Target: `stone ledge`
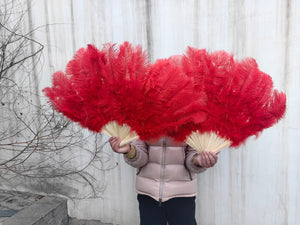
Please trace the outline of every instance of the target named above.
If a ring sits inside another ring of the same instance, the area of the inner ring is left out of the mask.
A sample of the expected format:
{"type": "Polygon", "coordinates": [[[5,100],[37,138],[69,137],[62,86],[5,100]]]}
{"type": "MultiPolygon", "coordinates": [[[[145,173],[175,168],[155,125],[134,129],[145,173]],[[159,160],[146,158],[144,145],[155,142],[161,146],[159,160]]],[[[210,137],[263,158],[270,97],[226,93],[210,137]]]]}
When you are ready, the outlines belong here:
{"type": "Polygon", "coordinates": [[[67,200],[62,198],[52,197],[46,196],[48,197],[44,197],[35,203],[28,207],[27,207],[1,223],[0,225],[68,225],[67,201],[67,200]]]}

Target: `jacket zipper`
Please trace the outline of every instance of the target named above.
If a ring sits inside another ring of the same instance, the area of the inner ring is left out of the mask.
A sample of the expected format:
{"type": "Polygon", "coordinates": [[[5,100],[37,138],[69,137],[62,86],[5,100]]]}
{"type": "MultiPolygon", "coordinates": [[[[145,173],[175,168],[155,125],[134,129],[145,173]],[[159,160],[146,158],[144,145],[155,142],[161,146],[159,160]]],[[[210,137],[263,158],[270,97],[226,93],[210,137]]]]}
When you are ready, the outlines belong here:
{"type": "Polygon", "coordinates": [[[160,181],[159,198],[159,206],[162,206],[162,198],[163,190],[164,176],[165,164],[165,160],[166,144],[166,139],[167,138],[163,137],[163,144],[162,159],[161,164],[162,164],[160,177],[160,181]]]}

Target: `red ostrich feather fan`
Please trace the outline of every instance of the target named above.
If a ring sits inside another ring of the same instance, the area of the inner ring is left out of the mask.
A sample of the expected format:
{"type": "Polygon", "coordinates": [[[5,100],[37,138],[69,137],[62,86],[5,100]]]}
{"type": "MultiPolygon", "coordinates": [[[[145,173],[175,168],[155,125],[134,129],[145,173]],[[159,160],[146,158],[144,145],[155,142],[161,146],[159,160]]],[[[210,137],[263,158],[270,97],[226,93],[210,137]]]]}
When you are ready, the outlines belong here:
{"type": "Polygon", "coordinates": [[[56,110],[62,113],[70,119],[78,123],[83,127],[95,132],[103,131],[109,135],[121,137],[122,145],[130,142],[138,137],[136,133],[126,125],[126,121],[130,121],[130,118],[134,118],[137,114],[136,108],[142,108],[137,105],[142,103],[141,98],[141,89],[143,80],[149,69],[149,65],[146,54],[142,51],[140,47],[134,47],[127,42],[125,42],[117,48],[112,44],[105,45],[100,52],[95,46],[90,45],[85,49],[78,50],[74,57],[68,64],[65,73],[61,72],[54,73],[53,78],[53,86],[43,90],[56,110]]]}
{"type": "MultiPolygon", "coordinates": [[[[149,63],[147,55],[140,46],[133,47],[129,42],[125,42],[117,48],[113,45],[108,45],[106,49],[110,62],[113,79],[105,84],[108,85],[109,91],[112,93],[110,101],[115,103],[113,105],[113,110],[116,118],[113,122],[113,126],[116,126],[115,123],[120,124],[125,132],[129,134],[125,136],[123,141],[120,134],[121,130],[118,133],[106,132],[109,136],[118,136],[122,140],[121,145],[129,143],[139,137],[141,129],[141,115],[148,117],[142,113],[145,111],[144,106],[145,97],[144,92],[144,82],[148,75],[151,64],[149,63]]],[[[148,114],[152,112],[149,110],[148,114]]],[[[108,128],[112,126],[109,125],[108,128]]]]}
{"type": "Polygon", "coordinates": [[[141,115],[147,115],[147,117],[143,116],[138,124],[142,130],[138,131],[140,138],[146,140],[159,138],[167,134],[170,130],[177,131],[181,124],[188,124],[194,121],[201,122],[205,120],[206,114],[204,111],[206,103],[206,95],[202,90],[195,94],[192,80],[183,73],[181,67],[173,63],[171,59],[159,59],[152,65],[148,76],[145,80],[144,105],[144,111],[141,115]]]}
{"type": "Polygon", "coordinates": [[[173,134],[174,138],[180,141],[184,140],[190,145],[200,151],[206,150],[211,151],[218,152],[222,149],[229,146],[236,147],[243,143],[249,137],[253,135],[258,136],[261,131],[277,123],[284,116],[286,105],[286,98],[285,94],[273,89],[273,83],[271,77],[259,70],[258,66],[255,60],[250,58],[240,61],[235,61],[231,55],[223,51],[214,52],[210,54],[205,50],[201,50],[189,47],[186,53],[181,60],[181,66],[186,75],[192,78],[194,83],[195,93],[199,89],[207,94],[207,119],[201,123],[195,122],[196,129],[191,129],[182,125],[181,129],[186,132],[173,134]],[[187,129],[192,134],[186,138],[187,129]]]}

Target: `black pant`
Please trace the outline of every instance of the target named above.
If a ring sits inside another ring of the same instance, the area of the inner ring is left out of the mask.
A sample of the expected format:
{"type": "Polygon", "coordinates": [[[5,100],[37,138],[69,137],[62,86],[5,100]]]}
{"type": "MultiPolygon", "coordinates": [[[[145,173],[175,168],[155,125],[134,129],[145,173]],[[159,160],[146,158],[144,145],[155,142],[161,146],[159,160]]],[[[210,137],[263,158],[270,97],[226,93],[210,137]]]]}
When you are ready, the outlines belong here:
{"type": "Polygon", "coordinates": [[[174,198],[160,204],[152,198],[148,196],[139,194],[137,198],[138,198],[140,215],[140,225],[167,225],[167,223],[170,225],[197,225],[195,217],[195,197],[184,197],[174,198]]]}

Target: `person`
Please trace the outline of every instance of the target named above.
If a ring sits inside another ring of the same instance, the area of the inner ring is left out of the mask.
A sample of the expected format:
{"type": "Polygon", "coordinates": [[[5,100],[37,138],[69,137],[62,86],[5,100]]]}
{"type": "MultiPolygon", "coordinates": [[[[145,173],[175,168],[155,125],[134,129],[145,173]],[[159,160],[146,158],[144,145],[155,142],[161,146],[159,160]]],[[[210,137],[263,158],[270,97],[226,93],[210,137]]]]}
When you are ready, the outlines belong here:
{"type": "Polygon", "coordinates": [[[172,138],[164,137],[157,141],[145,141],[137,140],[119,148],[120,140],[118,137],[112,137],[108,140],[114,152],[124,154],[125,162],[137,169],[136,184],[137,197],[139,205],[140,221],[140,225],[196,225],[195,212],[195,199],[197,192],[197,185],[196,174],[205,171],[207,168],[212,167],[217,163],[218,158],[215,153],[204,151],[200,154],[189,146],[185,144],[175,142],[172,138]]]}

